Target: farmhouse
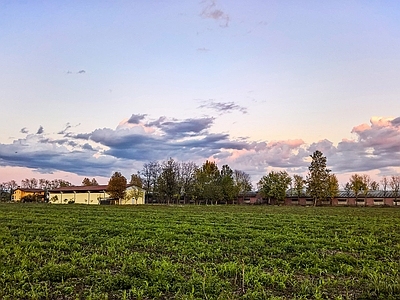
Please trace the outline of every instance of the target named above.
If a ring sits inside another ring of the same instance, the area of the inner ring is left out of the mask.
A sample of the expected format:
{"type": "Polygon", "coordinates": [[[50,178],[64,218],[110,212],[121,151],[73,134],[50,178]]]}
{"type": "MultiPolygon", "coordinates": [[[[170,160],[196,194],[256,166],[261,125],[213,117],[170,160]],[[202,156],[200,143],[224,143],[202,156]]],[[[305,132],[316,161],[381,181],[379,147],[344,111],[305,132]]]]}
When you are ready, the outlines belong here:
{"type": "Polygon", "coordinates": [[[21,188],[19,187],[13,192],[11,200],[18,202],[28,202],[35,201],[44,202],[45,198],[45,192],[43,189],[39,189],[21,188]]]}
{"type": "Polygon", "coordinates": [[[93,186],[73,186],[63,187],[55,189],[50,190],[48,196],[50,203],[59,204],[70,204],[74,203],[79,204],[119,204],[123,205],[134,204],[144,204],[145,194],[145,190],[139,187],[132,185],[127,185],[125,198],[120,200],[111,198],[107,191],[107,185],[95,185],[93,186]]]}

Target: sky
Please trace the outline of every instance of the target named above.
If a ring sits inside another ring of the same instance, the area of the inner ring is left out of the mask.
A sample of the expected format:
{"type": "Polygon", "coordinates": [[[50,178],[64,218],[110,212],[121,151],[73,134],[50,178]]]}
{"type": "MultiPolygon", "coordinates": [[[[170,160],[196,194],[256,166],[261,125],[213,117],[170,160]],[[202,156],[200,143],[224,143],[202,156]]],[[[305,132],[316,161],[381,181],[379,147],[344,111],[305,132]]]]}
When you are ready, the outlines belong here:
{"type": "Polygon", "coordinates": [[[221,0],[87,1],[0,1],[0,153],[0,182],[30,178],[64,179],[79,186],[84,177],[95,177],[99,183],[105,183],[116,170],[129,178],[149,161],[193,161],[200,165],[207,160],[249,173],[254,183],[271,171],[285,170],[290,174],[307,174],[311,154],[318,149],[327,157],[328,166],[343,185],[353,173],[368,174],[374,179],[400,174],[400,1],[274,1],[262,0],[234,1],[221,0]]]}

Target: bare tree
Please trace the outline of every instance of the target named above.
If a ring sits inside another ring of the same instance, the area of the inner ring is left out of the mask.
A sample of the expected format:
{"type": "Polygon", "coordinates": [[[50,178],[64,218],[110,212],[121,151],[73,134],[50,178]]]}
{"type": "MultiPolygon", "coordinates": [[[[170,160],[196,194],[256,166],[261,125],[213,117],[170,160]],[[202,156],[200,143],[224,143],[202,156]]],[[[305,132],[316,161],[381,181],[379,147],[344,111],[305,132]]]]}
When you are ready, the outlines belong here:
{"type": "Polygon", "coordinates": [[[397,206],[397,199],[400,188],[400,177],[398,174],[397,176],[393,175],[394,176],[391,176],[389,184],[391,188],[395,195],[395,202],[397,206]]]}
{"type": "Polygon", "coordinates": [[[186,202],[188,197],[190,198],[194,197],[195,187],[195,177],[196,171],[199,167],[193,162],[183,162],[179,164],[180,170],[179,174],[180,176],[179,182],[180,180],[180,192],[183,197],[184,205],[186,202]]]}
{"type": "Polygon", "coordinates": [[[384,197],[386,197],[387,189],[389,185],[389,181],[387,177],[388,176],[384,176],[381,181],[382,186],[384,194],[384,197]]]}
{"type": "Polygon", "coordinates": [[[38,188],[38,183],[39,183],[37,179],[36,178],[32,178],[30,179],[26,178],[26,179],[21,180],[21,187],[24,188],[33,189],[38,188]]]}
{"type": "Polygon", "coordinates": [[[251,182],[251,178],[249,174],[243,171],[239,170],[235,170],[234,173],[234,182],[236,186],[237,190],[237,194],[236,199],[236,201],[239,195],[243,195],[243,198],[245,193],[251,191],[253,187],[251,182]]]}

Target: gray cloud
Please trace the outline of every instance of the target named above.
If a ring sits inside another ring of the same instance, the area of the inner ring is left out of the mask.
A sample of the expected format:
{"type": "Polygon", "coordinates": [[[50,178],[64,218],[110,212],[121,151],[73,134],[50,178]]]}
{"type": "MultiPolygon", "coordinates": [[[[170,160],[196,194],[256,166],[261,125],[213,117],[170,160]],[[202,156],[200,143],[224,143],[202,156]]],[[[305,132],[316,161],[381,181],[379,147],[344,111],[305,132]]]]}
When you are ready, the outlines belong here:
{"type": "Polygon", "coordinates": [[[70,123],[68,123],[66,124],[64,129],[58,132],[58,134],[66,134],[66,133],[72,126],[71,127],[70,123]]]}
{"type": "Polygon", "coordinates": [[[28,129],[25,127],[21,129],[20,132],[25,134],[29,133],[28,129]]]}
{"type": "Polygon", "coordinates": [[[238,111],[244,114],[248,113],[247,112],[247,108],[238,105],[233,102],[216,102],[212,100],[208,100],[210,101],[203,101],[203,104],[198,107],[201,108],[207,108],[212,109],[220,113],[221,114],[229,113],[233,111],[238,111]]]}
{"type": "Polygon", "coordinates": [[[76,73],[81,74],[83,74],[87,72],[85,70],[81,70],[76,73]]]}
{"type": "Polygon", "coordinates": [[[132,116],[130,118],[127,122],[130,124],[138,124],[148,115],[144,114],[132,114],[132,116]]]}
{"type": "Polygon", "coordinates": [[[40,126],[36,133],[37,134],[43,134],[44,130],[45,129],[41,126],[40,126]]]}
{"type": "Polygon", "coordinates": [[[399,126],[400,124],[400,117],[396,117],[398,118],[393,119],[391,122],[393,126],[399,126]]]}

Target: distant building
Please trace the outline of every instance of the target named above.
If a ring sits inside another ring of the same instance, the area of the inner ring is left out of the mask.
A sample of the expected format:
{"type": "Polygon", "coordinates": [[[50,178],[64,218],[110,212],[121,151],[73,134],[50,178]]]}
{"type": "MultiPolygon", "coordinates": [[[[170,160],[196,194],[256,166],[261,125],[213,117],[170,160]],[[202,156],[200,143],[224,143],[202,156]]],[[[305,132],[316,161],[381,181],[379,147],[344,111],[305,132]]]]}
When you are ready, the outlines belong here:
{"type": "Polygon", "coordinates": [[[45,200],[45,191],[42,189],[19,188],[18,188],[13,192],[11,200],[17,202],[33,202],[31,201],[40,202],[44,202],[45,200]]]}
{"type": "MultiPolygon", "coordinates": [[[[361,193],[356,196],[353,191],[339,191],[338,195],[332,199],[325,199],[318,201],[317,205],[322,206],[396,206],[400,206],[400,195],[392,191],[369,191],[366,195],[361,193]]],[[[286,199],[280,204],[291,206],[310,206],[314,205],[314,199],[309,195],[307,195],[305,190],[298,196],[294,189],[289,189],[286,194],[286,199]]],[[[276,199],[269,199],[263,198],[259,192],[255,191],[251,191],[239,195],[237,199],[237,204],[263,204],[272,205],[277,204],[276,199]]]]}
{"type": "MultiPolygon", "coordinates": [[[[346,206],[395,206],[400,205],[399,195],[392,191],[383,191],[379,190],[377,191],[369,191],[366,194],[362,193],[358,194],[357,197],[353,191],[339,191],[338,195],[332,199],[325,199],[320,201],[319,205],[346,206]]],[[[313,205],[314,202],[312,198],[304,192],[298,197],[293,190],[289,190],[286,197],[285,201],[285,205],[300,205],[304,206],[313,205]]]]}
{"type": "Polygon", "coordinates": [[[55,189],[50,190],[48,197],[50,203],[59,204],[73,204],[71,203],[80,204],[118,204],[122,205],[135,204],[144,204],[145,194],[145,190],[141,188],[137,187],[133,185],[128,185],[126,189],[126,197],[120,200],[111,198],[111,197],[107,192],[107,185],[97,185],[93,186],[73,186],[63,187],[55,189]]]}

